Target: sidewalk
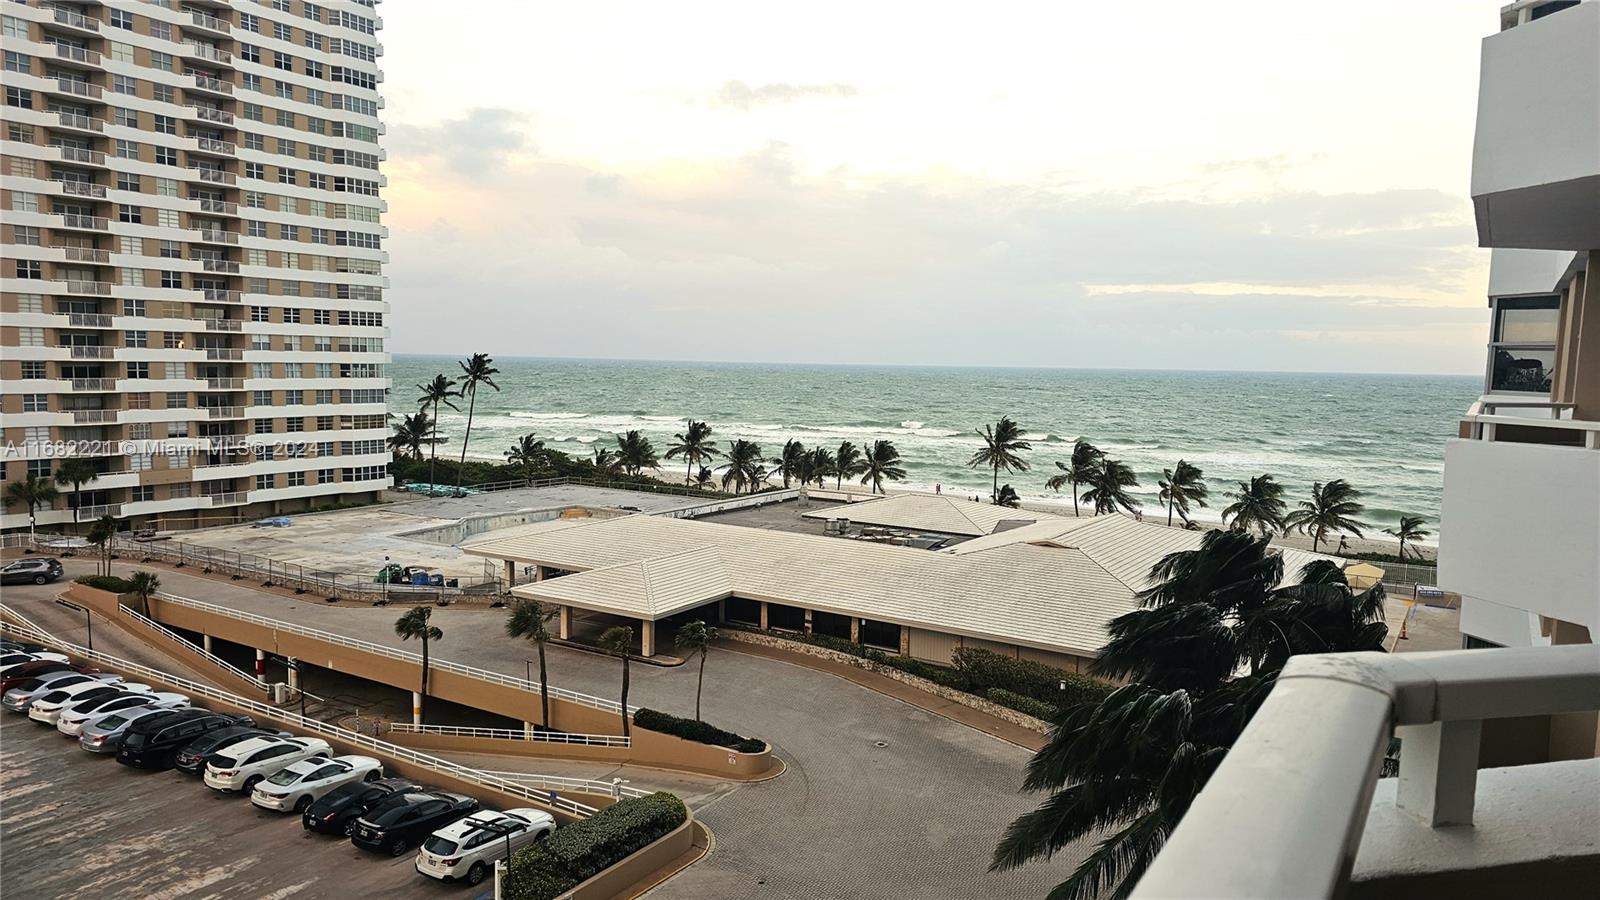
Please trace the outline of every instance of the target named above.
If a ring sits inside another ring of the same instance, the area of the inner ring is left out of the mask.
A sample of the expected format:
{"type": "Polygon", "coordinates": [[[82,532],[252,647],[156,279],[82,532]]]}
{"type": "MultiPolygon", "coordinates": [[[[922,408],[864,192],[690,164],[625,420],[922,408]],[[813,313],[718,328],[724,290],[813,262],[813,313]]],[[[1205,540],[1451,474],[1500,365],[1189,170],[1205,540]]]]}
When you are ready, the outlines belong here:
{"type": "Polygon", "coordinates": [[[824,672],[852,682],[868,689],[967,726],[1036,753],[1047,744],[1047,736],[1000,719],[970,707],[947,700],[899,681],[871,671],[820,657],[754,644],[719,639],[715,646],[720,649],[762,657],[824,672]]]}

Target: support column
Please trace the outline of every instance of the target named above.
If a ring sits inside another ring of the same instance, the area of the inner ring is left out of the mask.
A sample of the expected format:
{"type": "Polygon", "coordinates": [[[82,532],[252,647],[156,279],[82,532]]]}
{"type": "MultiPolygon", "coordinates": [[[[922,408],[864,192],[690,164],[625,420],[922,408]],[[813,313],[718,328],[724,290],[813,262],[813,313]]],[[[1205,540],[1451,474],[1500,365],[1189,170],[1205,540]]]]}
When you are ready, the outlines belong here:
{"type": "Polygon", "coordinates": [[[255,672],[258,679],[264,680],[265,674],[265,655],[264,651],[260,649],[255,649],[255,672]]]}
{"type": "Polygon", "coordinates": [[[534,581],[539,582],[544,580],[545,575],[543,565],[535,565],[534,570],[534,581]]]}
{"type": "Polygon", "coordinates": [[[861,620],[853,615],[850,619],[850,640],[855,643],[860,643],[860,626],[861,620]]]}
{"type": "Polygon", "coordinates": [[[295,660],[291,657],[287,671],[287,676],[288,684],[292,690],[298,691],[300,678],[299,673],[295,664],[295,660]]]}
{"type": "Polygon", "coordinates": [[[726,612],[726,598],[717,600],[717,616],[718,624],[726,623],[727,619],[726,612]]]}
{"type": "Polygon", "coordinates": [[[641,642],[641,656],[647,658],[655,656],[655,622],[650,620],[641,620],[640,638],[641,642]]]}
{"type": "Polygon", "coordinates": [[[1395,734],[1402,742],[1396,805],[1417,817],[1431,827],[1472,824],[1477,770],[1482,728],[1482,721],[1454,721],[1396,728],[1395,734]]]}
{"type": "Polygon", "coordinates": [[[809,634],[813,633],[813,611],[809,608],[804,610],[804,624],[803,629],[804,633],[809,634]]]}
{"type": "Polygon", "coordinates": [[[416,725],[422,725],[421,694],[413,690],[411,693],[413,712],[412,724],[416,725]]]}
{"type": "Polygon", "coordinates": [[[524,730],[525,738],[532,740],[533,736],[537,733],[537,729],[534,723],[524,721],[524,730]]]}
{"type": "Polygon", "coordinates": [[[212,637],[208,634],[202,634],[202,647],[206,654],[213,654],[212,641],[212,637]]]}
{"type": "Polygon", "coordinates": [[[769,626],[769,616],[768,605],[766,601],[760,601],[759,606],[759,627],[763,630],[767,630],[769,626]]]}
{"type": "Polygon", "coordinates": [[[516,561],[511,559],[506,559],[504,562],[506,586],[508,590],[516,584],[516,561]]]}
{"type": "Polygon", "coordinates": [[[570,640],[571,626],[571,607],[563,605],[559,607],[558,624],[558,637],[562,640],[570,640]]]}
{"type": "Polygon", "coordinates": [[[899,654],[903,656],[910,656],[910,630],[906,625],[901,625],[899,633],[899,654]]]}

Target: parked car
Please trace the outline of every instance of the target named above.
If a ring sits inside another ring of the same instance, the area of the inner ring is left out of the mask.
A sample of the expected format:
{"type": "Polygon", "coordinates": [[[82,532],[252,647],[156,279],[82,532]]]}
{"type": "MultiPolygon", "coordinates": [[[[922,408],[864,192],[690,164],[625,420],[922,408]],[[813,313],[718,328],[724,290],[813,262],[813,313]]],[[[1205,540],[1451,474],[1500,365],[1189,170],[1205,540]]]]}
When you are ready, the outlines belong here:
{"type": "Polygon", "coordinates": [[[352,843],[358,847],[398,857],[440,828],[464,816],[478,811],[481,804],[474,798],[447,792],[405,792],[390,797],[356,820],[351,836],[352,843]]]}
{"type": "Polygon", "coordinates": [[[29,718],[40,724],[55,726],[61,713],[68,707],[77,703],[117,695],[123,692],[149,691],[149,686],[123,683],[114,685],[103,683],[86,682],[50,691],[32,702],[28,709],[29,718]]]}
{"type": "Polygon", "coordinates": [[[35,644],[30,642],[23,642],[10,639],[0,639],[0,652],[36,652],[48,649],[42,645],[35,644]]]}
{"type": "Polygon", "coordinates": [[[435,831],[423,844],[413,864],[419,873],[447,882],[461,880],[473,886],[481,883],[497,861],[525,845],[545,838],[556,829],[555,819],[549,813],[533,808],[519,808],[506,811],[479,811],[435,831]]]}
{"type": "Polygon", "coordinates": [[[165,712],[160,715],[144,717],[133,723],[124,735],[116,757],[119,763],[134,767],[154,769],[163,769],[171,767],[175,755],[180,748],[209,732],[234,725],[255,723],[249,717],[218,713],[196,708],[165,712]]]}
{"type": "Polygon", "coordinates": [[[264,809],[302,813],[322,796],[336,789],[352,783],[375,781],[382,777],[382,763],[375,758],[358,755],[332,757],[314,756],[286,766],[255,785],[251,795],[251,803],[264,809]]]}
{"type": "Polygon", "coordinates": [[[33,583],[41,585],[57,580],[63,576],[64,570],[59,560],[52,558],[29,558],[15,561],[0,569],[0,585],[33,583]]]}
{"type": "Polygon", "coordinates": [[[353,830],[356,819],[397,793],[421,791],[423,788],[405,779],[389,778],[370,782],[360,782],[337,788],[316,801],[302,813],[302,825],[305,830],[319,833],[349,836],[353,830]]]}
{"type": "Polygon", "coordinates": [[[66,655],[47,651],[41,651],[36,653],[8,653],[0,657],[0,677],[5,677],[32,664],[43,662],[69,663],[70,659],[66,655]]]}
{"type": "Polygon", "coordinates": [[[19,666],[0,677],[0,694],[11,690],[32,679],[36,679],[52,673],[82,673],[93,674],[99,672],[94,667],[50,660],[36,660],[36,661],[19,666]]]}
{"type": "Polygon", "coordinates": [[[66,736],[75,738],[80,735],[86,723],[104,715],[124,710],[147,706],[166,709],[176,709],[189,705],[189,697],[171,692],[128,692],[117,696],[108,697],[72,704],[61,712],[56,724],[57,730],[66,736]]]}
{"type": "Polygon", "coordinates": [[[111,754],[116,753],[127,730],[140,719],[170,713],[169,709],[147,706],[121,710],[86,722],[79,736],[79,746],[86,751],[99,754],[111,754]]]}
{"type": "Polygon", "coordinates": [[[8,690],[0,700],[0,706],[15,712],[26,712],[32,701],[54,690],[94,681],[104,684],[117,684],[123,681],[122,676],[112,675],[79,673],[68,671],[62,671],[40,676],[35,683],[24,682],[8,690]]]}
{"type": "Polygon", "coordinates": [[[293,736],[289,732],[269,730],[251,725],[233,725],[210,732],[183,746],[175,755],[173,768],[186,774],[201,775],[215,753],[221,749],[249,738],[274,736],[287,738],[293,736]]]}
{"type": "Polygon", "coordinates": [[[315,756],[329,754],[332,748],[325,741],[315,738],[254,737],[219,749],[205,768],[203,781],[209,787],[217,791],[250,793],[259,782],[290,764],[315,756]]]}

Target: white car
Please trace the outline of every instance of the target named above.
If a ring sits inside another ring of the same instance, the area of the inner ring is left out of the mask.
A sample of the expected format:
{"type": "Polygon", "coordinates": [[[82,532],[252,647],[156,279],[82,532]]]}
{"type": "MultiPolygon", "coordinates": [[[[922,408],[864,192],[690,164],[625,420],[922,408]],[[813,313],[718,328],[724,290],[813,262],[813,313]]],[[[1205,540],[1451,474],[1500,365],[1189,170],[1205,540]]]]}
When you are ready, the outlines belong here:
{"type": "Polygon", "coordinates": [[[162,709],[174,709],[189,706],[189,698],[181,694],[170,692],[128,692],[122,695],[75,703],[61,711],[56,724],[57,730],[68,737],[79,737],[87,724],[117,712],[144,707],[152,707],[162,709]]]}
{"type": "Polygon", "coordinates": [[[415,860],[415,868],[420,873],[444,881],[462,880],[471,885],[481,883],[497,861],[506,858],[508,841],[511,851],[546,837],[555,831],[557,823],[549,813],[533,808],[520,808],[507,811],[479,811],[434,832],[424,843],[415,860]]]}
{"type": "Polygon", "coordinates": [[[51,691],[32,701],[28,711],[29,718],[39,723],[54,726],[65,708],[76,703],[100,697],[110,696],[123,692],[149,692],[149,685],[127,684],[112,685],[102,681],[95,680],[77,684],[51,691]]]}
{"type": "Polygon", "coordinates": [[[323,795],[347,784],[362,781],[374,781],[382,777],[382,765],[379,760],[366,756],[349,755],[330,758],[315,755],[283,768],[256,785],[251,794],[251,803],[264,809],[301,813],[323,795]]]}
{"type": "Polygon", "coordinates": [[[103,684],[120,684],[124,680],[121,676],[102,674],[86,674],[68,670],[49,673],[42,675],[6,692],[0,699],[0,706],[11,711],[26,713],[33,700],[38,699],[51,691],[77,684],[98,681],[103,684]]]}
{"type": "Polygon", "coordinates": [[[205,769],[203,779],[207,786],[217,791],[250,793],[257,783],[286,766],[313,756],[330,756],[331,748],[324,740],[313,738],[284,738],[272,736],[250,738],[223,748],[215,753],[205,769]]]}

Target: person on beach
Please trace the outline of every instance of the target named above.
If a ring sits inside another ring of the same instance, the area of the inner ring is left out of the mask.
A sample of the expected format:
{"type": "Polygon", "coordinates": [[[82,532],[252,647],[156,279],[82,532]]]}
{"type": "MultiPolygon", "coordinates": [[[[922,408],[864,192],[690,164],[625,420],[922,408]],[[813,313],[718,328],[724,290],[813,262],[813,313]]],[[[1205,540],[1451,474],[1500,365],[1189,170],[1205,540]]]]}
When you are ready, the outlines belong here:
{"type": "Polygon", "coordinates": [[[935,489],[936,496],[942,494],[942,485],[937,483],[936,484],[936,491],[935,489]]]}

